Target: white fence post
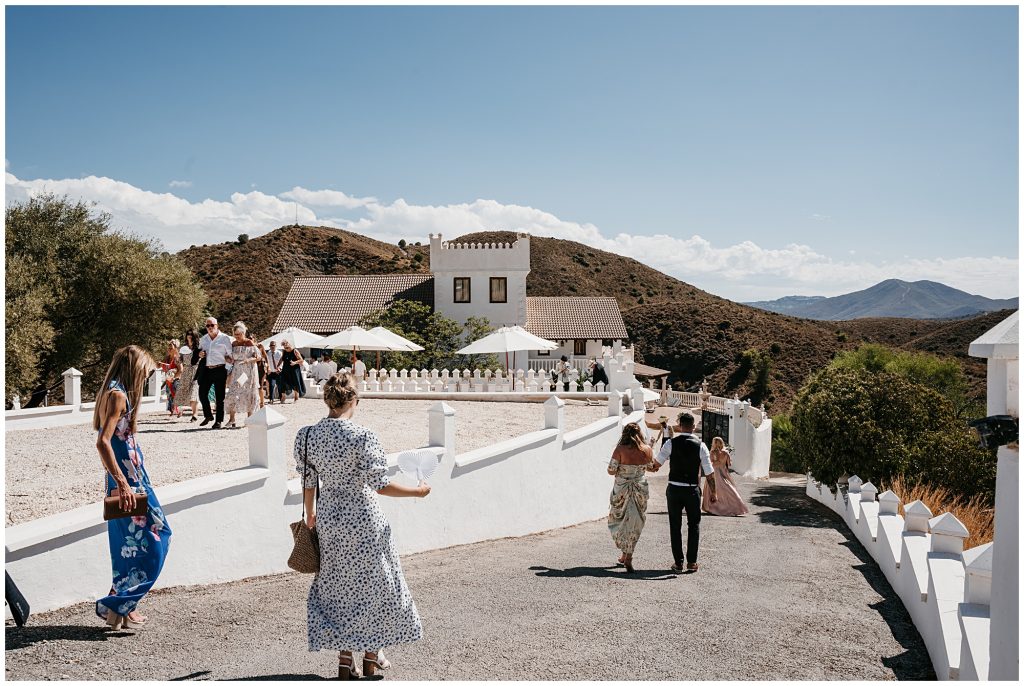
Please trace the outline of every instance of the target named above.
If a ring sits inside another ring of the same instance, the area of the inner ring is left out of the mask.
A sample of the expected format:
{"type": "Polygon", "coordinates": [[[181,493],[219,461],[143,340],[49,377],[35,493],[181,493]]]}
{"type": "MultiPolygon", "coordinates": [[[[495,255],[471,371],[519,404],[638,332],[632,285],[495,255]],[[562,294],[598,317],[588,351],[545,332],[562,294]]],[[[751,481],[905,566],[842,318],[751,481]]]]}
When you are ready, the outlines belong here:
{"type": "Polygon", "coordinates": [[[933,516],[931,511],[921,500],[916,500],[904,506],[904,530],[908,532],[914,532],[927,533],[929,529],[929,519],[933,516]]]}
{"type": "Polygon", "coordinates": [[[285,417],[268,406],[266,406],[245,420],[248,432],[249,454],[250,465],[278,470],[284,473],[286,447],[284,443],[284,431],[282,427],[287,421],[285,417]]]}
{"type": "Polygon", "coordinates": [[[614,389],[609,389],[608,406],[608,417],[622,417],[622,394],[614,389]]]}
{"type": "Polygon", "coordinates": [[[453,460],[456,452],[455,411],[451,406],[442,401],[437,401],[428,410],[428,425],[429,447],[443,447],[445,452],[445,459],[453,460]]]}
{"type": "Polygon", "coordinates": [[[553,428],[558,430],[559,434],[563,433],[565,422],[565,402],[560,398],[556,396],[551,396],[548,400],[544,402],[544,429],[551,429],[553,428]]]}
{"type": "Polygon", "coordinates": [[[878,496],[879,510],[879,515],[894,515],[898,514],[900,502],[899,498],[892,490],[886,490],[878,496]]]}
{"type": "Polygon", "coordinates": [[[970,534],[963,523],[949,511],[928,521],[928,526],[931,533],[931,553],[947,553],[959,555],[963,552],[964,539],[970,534]]]}
{"type": "Polygon", "coordinates": [[[76,412],[79,411],[82,402],[81,389],[81,382],[82,372],[72,367],[66,370],[62,374],[64,381],[64,404],[72,406],[76,412]]]}

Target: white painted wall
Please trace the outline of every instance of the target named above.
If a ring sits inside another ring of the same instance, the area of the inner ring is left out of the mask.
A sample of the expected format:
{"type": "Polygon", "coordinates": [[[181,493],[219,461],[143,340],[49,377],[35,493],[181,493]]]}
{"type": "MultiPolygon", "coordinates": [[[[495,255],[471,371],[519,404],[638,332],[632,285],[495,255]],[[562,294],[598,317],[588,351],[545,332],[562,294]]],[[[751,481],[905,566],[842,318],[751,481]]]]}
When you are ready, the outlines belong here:
{"type": "MultiPolygon", "coordinates": [[[[394,529],[401,554],[546,530],[606,516],[612,482],[604,470],[624,421],[640,421],[642,412],[621,417],[621,397],[614,393],[607,418],[571,432],[565,432],[563,401],[551,397],[546,404],[544,421],[535,432],[461,455],[456,454],[454,410],[440,401],[428,411],[429,445],[441,455],[440,467],[431,480],[432,494],[426,499],[380,498],[394,529]]],[[[285,571],[291,544],[288,523],[299,518],[301,502],[298,480],[286,483],[285,462],[293,459],[290,445],[283,445],[283,416],[266,407],[248,420],[250,460],[248,467],[161,488],[157,491],[173,531],[172,545],[158,587],[214,583],[285,571]]],[[[36,611],[46,611],[99,597],[109,590],[110,568],[106,528],[98,503],[5,529],[5,566],[36,611]]],[[[389,455],[390,475],[396,474],[397,455],[389,455]]]]}
{"type": "Polygon", "coordinates": [[[526,277],[530,270],[529,235],[522,234],[513,244],[467,244],[443,242],[441,234],[430,234],[430,267],[434,277],[434,308],[448,317],[463,324],[471,316],[486,317],[493,326],[526,325],[526,277]],[[507,281],[507,303],[490,303],[490,277],[505,277],[507,281]],[[470,303],[456,303],[454,299],[454,277],[469,277],[471,281],[470,303]]]}

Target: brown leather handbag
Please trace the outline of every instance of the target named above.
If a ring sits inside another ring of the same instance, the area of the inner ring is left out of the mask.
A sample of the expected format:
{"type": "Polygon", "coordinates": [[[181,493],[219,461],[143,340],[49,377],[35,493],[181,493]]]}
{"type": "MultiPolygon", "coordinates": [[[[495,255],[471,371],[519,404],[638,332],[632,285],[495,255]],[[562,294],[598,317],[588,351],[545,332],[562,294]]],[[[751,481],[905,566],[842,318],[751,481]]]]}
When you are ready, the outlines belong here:
{"type": "MultiPolygon", "coordinates": [[[[318,536],[316,529],[307,527],[305,519],[305,506],[304,487],[308,462],[308,440],[312,427],[307,427],[304,439],[304,451],[303,472],[301,484],[302,489],[302,515],[300,520],[289,525],[292,533],[294,542],[293,549],[286,564],[292,569],[302,573],[318,573],[320,568],[320,550],[318,536]]],[[[318,498],[319,488],[319,477],[318,480],[315,502],[318,498]]]]}
{"type": "MultiPolygon", "coordinates": [[[[103,502],[103,517],[104,521],[122,518],[144,516],[148,515],[148,494],[144,493],[135,493],[136,503],[135,508],[129,511],[121,510],[119,496],[105,496],[103,502]]],[[[106,488],[106,483],[104,483],[104,491],[106,488]]]]}

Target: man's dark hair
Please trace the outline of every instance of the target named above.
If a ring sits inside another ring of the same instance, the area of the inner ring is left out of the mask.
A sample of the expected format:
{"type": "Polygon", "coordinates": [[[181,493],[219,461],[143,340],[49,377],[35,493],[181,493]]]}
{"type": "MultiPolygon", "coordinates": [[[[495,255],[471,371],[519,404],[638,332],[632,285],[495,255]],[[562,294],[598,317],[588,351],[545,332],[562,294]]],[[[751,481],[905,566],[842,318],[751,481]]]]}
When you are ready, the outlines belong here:
{"type": "Polygon", "coordinates": [[[562,355],[560,359],[564,362],[568,361],[568,359],[566,355],[562,355]]]}
{"type": "Polygon", "coordinates": [[[356,353],[356,356],[355,356],[357,360],[362,360],[362,354],[360,353],[356,353]]]}
{"type": "Polygon", "coordinates": [[[693,429],[695,425],[695,419],[694,415],[689,412],[683,411],[678,417],[678,422],[681,428],[686,429],[693,429]]]}

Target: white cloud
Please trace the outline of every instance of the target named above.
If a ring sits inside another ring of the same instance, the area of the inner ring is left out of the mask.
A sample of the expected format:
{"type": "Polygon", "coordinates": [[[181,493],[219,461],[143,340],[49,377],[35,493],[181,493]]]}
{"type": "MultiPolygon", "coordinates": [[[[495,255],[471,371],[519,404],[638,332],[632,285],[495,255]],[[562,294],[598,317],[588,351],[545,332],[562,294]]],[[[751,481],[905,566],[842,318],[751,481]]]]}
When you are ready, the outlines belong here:
{"type": "Polygon", "coordinates": [[[735,300],[762,300],[788,295],[835,295],[864,288],[888,278],[936,280],[969,292],[992,297],[1015,297],[1018,292],[1018,260],[1014,257],[961,256],[931,259],[903,258],[880,262],[831,258],[812,246],[800,245],[765,247],[750,241],[725,246],[697,233],[685,239],[662,234],[605,236],[595,224],[572,222],[535,208],[479,199],[469,203],[435,206],[410,204],[401,198],[387,205],[374,198],[357,198],[338,191],[296,188],[276,196],[256,191],[232,194],[229,201],[206,200],[193,203],[169,193],[154,193],[108,178],[91,176],[81,179],[45,180],[21,180],[9,173],[5,174],[8,203],[45,191],[96,202],[99,208],[113,214],[115,226],[160,239],[172,251],[196,244],[234,240],[241,232],[256,236],[294,221],[297,208],[299,223],[342,227],[386,242],[425,241],[428,233],[441,233],[448,238],[483,230],[513,230],[572,240],[633,258],[705,290],[735,300]],[[361,216],[350,218],[334,216],[330,209],[357,210],[361,216]],[[327,209],[320,215],[312,207],[327,209]]]}
{"type": "Polygon", "coordinates": [[[815,213],[810,215],[810,219],[821,222],[829,221],[832,217],[829,215],[815,213]]]}
{"type": "Polygon", "coordinates": [[[280,197],[316,207],[339,207],[350,209],[364,207],[371,203],[376,203],[378,199],[371,197],[363,198],[353,197],[339,191],[329,190],[310,190],[297,186],[290,191],[282,193],[280,197]]]}
{"type": "Polygon", "coordinates": [[[188,188],[192,187],[192,182],[187,180],[173,180],[169,182],[169,188],[188,188]]]}

